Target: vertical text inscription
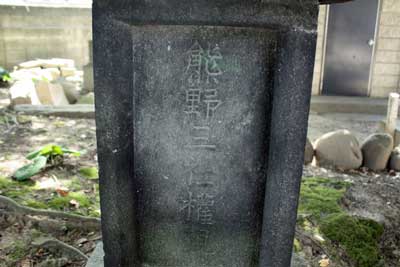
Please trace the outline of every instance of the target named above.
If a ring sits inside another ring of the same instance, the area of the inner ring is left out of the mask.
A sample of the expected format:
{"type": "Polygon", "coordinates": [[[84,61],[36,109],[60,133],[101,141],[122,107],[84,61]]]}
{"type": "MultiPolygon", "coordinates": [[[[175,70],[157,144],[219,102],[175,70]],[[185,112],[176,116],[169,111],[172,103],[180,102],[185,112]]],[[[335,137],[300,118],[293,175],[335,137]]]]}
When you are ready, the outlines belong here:
{"type": "MultiPolygon", "coordinates": [[[[223,58],[220,47],[216,44],[207,43],[203,48],[197,40],[186,53],[186,64],[183,74],[183,84],[185,92],[185,107],[184,112],[186,116],[187,125],[190,138],[190,142],[185,145],[185,149],[196,150],[205,150],[211,152],[217,150],[217,145],[212,138],[212,124],[214,116],[223,103],[219,97],[218,90],[220,83],[220,79],[223,74],[221,67],[221,62],[223,58]]],[[[217,182],[216,175],[201,159],[195,159],[186,174],[186,184],[178,197],[179,209],[180,215],[186,223],[194,226],[199,244],[203,248],[207,245],[210,234],[211,227],[215,224],[215,206],[217,187],[217,182]]]]}

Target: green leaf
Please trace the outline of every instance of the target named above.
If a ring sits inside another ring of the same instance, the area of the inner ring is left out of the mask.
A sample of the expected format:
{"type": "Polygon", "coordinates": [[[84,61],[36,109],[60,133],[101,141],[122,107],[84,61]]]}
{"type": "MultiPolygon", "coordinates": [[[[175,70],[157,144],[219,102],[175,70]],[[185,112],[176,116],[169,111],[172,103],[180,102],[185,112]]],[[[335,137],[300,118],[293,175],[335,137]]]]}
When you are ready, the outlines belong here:
{"type": "Polygon", "coordinates": [[[41,151],[41,149],[34,151],[30,153],[25,157],[30,160],[31,160],[35,158],[40,155],[41,151]]]}
{"type": "Polygon", "coordinates": [[[48,145],[47,145],[41,148],[40,151],[40,155],[50,155],[53,151],[53,146],[54,145],[50,144],[48,145]]]}
{"type": "Polygon", "coordinates": [[[52,155],[63,155],[64,153],[64,152],[60,146],[54,145],[52,147],[52,155]]]}
{"type": "Polygon", "coordinates": [[[32,163],[26,165],[20,168],[15,172],[13,176],[16,180],[21,181],[22,181],[26,180],[40,172],[46,165],[47,161],[47,157],[42,156],[38,156],[40,157],[35,158],[32,163]]]}
{"type": "Polygon", "coordinates": [[[67,154],[71,154],[73,156],[79,156],[83,153],[80,151],[78,151],[65,148],[61,148],[63,152],[63,153],[67,154]]]}
{"type": "Polygon", "coordinates": [[[81,175],[88,179],[98,179],[99,177],[98,169],[95,167],[84,167],[80,169],[79,172],[81,175]]]}

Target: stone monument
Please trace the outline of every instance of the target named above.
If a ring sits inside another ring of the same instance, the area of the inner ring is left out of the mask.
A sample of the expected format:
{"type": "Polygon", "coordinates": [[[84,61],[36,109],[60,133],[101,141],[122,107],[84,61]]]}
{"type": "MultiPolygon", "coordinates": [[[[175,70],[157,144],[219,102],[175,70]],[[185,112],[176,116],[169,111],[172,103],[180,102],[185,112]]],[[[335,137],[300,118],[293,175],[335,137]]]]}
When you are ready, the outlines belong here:
{"type": "Polygon", "coordinates": [[[163,0],[94,0],[93,12],[94,32],[94,68],[95,96],[104,252],[104,266],[189,267],[289,267],[290,263],[296,218],[296,213],[305,147],[317,28],[318,0],[163,0]]]}

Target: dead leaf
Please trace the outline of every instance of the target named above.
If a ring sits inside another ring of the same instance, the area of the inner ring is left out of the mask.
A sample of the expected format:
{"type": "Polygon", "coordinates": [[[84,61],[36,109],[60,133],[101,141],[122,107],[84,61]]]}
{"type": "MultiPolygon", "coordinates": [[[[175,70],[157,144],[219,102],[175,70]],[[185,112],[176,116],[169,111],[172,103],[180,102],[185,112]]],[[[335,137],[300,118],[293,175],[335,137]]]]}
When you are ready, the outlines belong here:
{"type": "Polygon", "coordinates": [[[67,188],[57,188],[56,191],[57,192],[59,196],[64,197],[66,197],[69,193],[67,188]]]}
{"type": "Polygon", "coordinates": [[[322,267],[329,267],[330,265],[330,260],[328,259],[323,259],[319,261],[319,266],[322,267]]]}

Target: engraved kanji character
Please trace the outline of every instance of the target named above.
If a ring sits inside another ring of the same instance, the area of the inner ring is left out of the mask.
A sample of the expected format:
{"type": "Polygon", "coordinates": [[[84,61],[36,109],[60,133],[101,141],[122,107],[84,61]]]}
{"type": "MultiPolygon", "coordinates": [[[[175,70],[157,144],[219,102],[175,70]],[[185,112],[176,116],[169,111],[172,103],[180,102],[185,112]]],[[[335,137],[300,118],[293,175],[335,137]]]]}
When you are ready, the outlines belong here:
{"type": "Polygon", "coordinates": [[[223,59],[223,57],[220,51],[218,44],[215,48],[211,49],[210,48],[210,44],[209,47],[207,51],[206,63],[205,64],[205,69],[207,76],[207,84],[209,84],[211,80],[212,81],[217,84],[219,83],[218,79],[216,78],[219,76],[223,73],[218,63],[218,61],[223,59]]]}
{"type": "Polygon", "coordinates": [[[197,215],[199,223],[205,225],[210,225],[214,224],[213,218],[214,216],[213,212],[214,202],[214,196],[210,194],[205,193],[201,193],[203,194],[198,195],[197,200],[198,209],[197,211],[197,215]]]}
{"type": "Polygon", "coordinates": [[[218,97],[216,89],[206,89],[205,91],[204,102],[205,102],[207,106],[206,111],[206,121],[208,122],[214,114],[217,109],[221,104],[221,101],[215,98],[217,98],[218,97]]]}
{"type": "Polygon", "coordinates": [[[186,103],[187,107],[186,108],[185,113],[189,114],[193,114],[198,115],[200,114],[199,108],[201,100],[201,94],[202,90],[197,88],[191,88],[186,90],[186,103]]]}
{"type": "Polygon", "coordinates": [[[178,199],[178,201],[181,205],[179,212],[184,212],[186,221],[190,221],[192,219],[193,213],[196,207],[197,200],[194,195],[194,194],[191,189],[193,177],[193,173],[191,172],[189,177],[187,183],[185,194],[185,196],[178,199]]]}
{"type": "Polygon", "coordinates": [[[212,149],[216,148],[216,146],[211,144],[209,144],[210,134],[210,127],[206,126],[193,126],[191,135],[194,142],[188,147],[197,148],[205,148],[212,149]]]}
{"type": "Polygon", "coordinates": [[[186,70],[186,72],[190,74],[189,75],[188,81],[191,86],[198,84],[197,85],[201,83],[201,76],[202,64],[204,55],[204,51],[200,44],[196,41],[189,51],[188,50],[189,56],[188,64],[186,70]]]}

